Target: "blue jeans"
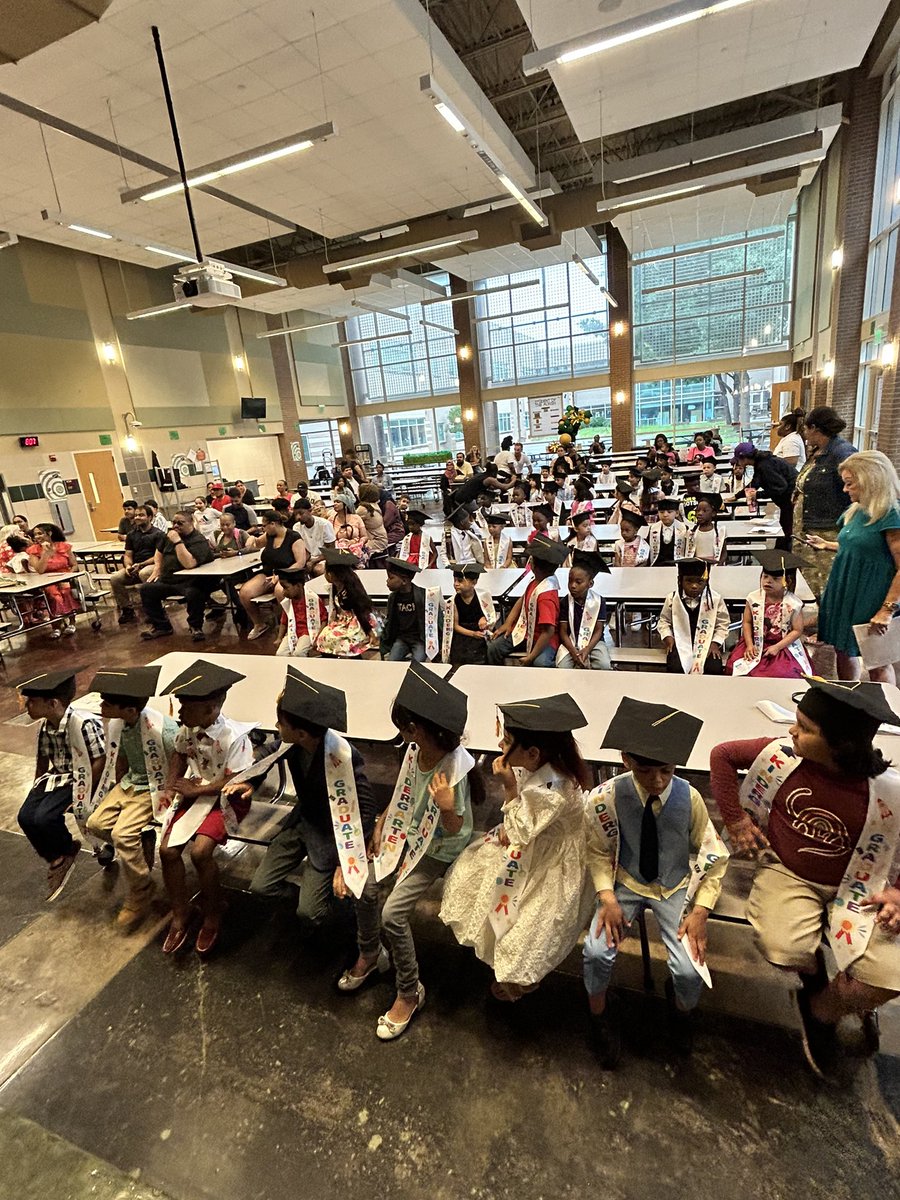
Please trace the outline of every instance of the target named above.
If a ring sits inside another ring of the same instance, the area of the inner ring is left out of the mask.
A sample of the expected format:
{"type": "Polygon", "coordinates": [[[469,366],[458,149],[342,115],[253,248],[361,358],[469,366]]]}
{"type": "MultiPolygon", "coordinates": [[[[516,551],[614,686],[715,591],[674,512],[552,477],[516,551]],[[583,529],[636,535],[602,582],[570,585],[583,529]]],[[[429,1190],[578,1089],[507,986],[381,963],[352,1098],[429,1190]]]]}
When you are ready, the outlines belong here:
{"type": "MultiPolygon", "coordinates": [[[[626,925],[631,926],[640,911],[650,908],[657,920],[662,939],[667,951],[667,964],[672,977],[675,994],[681,1009],[690,1010],[698,1003],[704,984],[676,936],[687,890],[682,888],[667,899],[657,900],[640,896],[618,882],[614,889],[616,898],[622,908],[626,925]]],[[[596,932],[597,916],[595,911],[583,948],[584,982],[589,995],[601,994],[607,991],[618,949],[608,946],[604,930],[598,936],[596,932]]]]}
{"type": "Polygon", "coordinates": [[[387,656],[386,661],[398,662],[407,661],[424,662],[426,658],[425,643],[417,642],[409,644],[399,639],[393,643],[387,656]]]}
{"type": "MultiPolygon", "coordinates": [[[[515,648],[510,637],[503,635],[486,643],[487,649],[487,659],[489,665],[503,665],[504,660],[515,648]]],[[[557,650],[548,645],[537,657],[532,665],[538,667],[555,667],[557,650]]]]}

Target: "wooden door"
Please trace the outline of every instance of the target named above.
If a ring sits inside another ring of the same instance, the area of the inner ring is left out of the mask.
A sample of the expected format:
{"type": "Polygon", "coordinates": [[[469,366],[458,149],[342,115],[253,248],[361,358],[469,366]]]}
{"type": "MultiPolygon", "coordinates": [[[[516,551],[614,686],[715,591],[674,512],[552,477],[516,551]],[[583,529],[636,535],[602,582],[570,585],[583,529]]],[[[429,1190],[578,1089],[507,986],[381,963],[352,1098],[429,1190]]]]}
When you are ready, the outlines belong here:
{"type": "Polygon", "coordinates": [[[776,431],[783,415],[802,405],[801,380],[773,383],[771,397],[771,416],[772,428],[770,434],[770,450],[780,441],[776,431]]]}
{"type": "Polygon", "coordinates": [[[123,496],[119,475],[112,452],[107,450],[74,453],[76,469],[88,509],[94,535],[99,540],[108,540],[110,536],[102,530],[117,527],[122,515],[123,496]]]}

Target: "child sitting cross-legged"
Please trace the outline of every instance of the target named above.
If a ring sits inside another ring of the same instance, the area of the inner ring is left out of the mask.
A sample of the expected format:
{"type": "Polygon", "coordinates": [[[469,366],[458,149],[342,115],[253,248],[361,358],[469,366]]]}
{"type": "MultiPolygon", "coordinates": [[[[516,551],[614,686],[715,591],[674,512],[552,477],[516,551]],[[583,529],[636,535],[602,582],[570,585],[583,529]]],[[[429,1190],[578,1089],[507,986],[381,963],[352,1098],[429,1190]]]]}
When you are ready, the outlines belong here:
{"type": "Polygon", "coordinates": [[[620,1035],[614,1013],[610,1012],[607,993],[619,946],[642,910],[649,908],[656,918],[666,951],[670,977],[665,985],[670,1025],[676,1049],[685,1054],[692,1050],[692,1014],[704,985],[694,962],[704,965],[707,947],[707,917],[717,901],[729,853],[713,827],[701,794],[675,774],[676,764],[687,762],[703,724],[699,719],[661,704],[646,703],[625,697],[621,702],[601,744],[620,750],[626,771],[592,792],[586,803],[588,862],[597,896],[597,909],[583,947],[584,977],[589,999],[594,1045],[602,1067],[614,1068],[620,1056],[620,1035]]]}
{"type": "Polygon", "coordinates": [[[607,670],[612,669],[609,652],[603,640],[606,617],[606,605],[603,596],[593,590],[594,579],[599,572],[609,573],[609,569],[600,555],[594,552],[583,552],[575,549],[568,577],[568,595],[562,598],[560,604],[560,645],[556,660],[556,668],[607,670]]]}
{"type": "Polygon", "coordinates": [[[540,533],[530,543],[528,548],[533,576],[526,588],[524,595],[516,602],[505,621],[496,629],[487,645],[487,656],[489,665],[501,665],[506,657],[518,646],[524,644],[525,654],[521,661],[522,666],[553,666],[558,648],[559,596],[555,572],[569,554],[569,547],[540,533]]]}

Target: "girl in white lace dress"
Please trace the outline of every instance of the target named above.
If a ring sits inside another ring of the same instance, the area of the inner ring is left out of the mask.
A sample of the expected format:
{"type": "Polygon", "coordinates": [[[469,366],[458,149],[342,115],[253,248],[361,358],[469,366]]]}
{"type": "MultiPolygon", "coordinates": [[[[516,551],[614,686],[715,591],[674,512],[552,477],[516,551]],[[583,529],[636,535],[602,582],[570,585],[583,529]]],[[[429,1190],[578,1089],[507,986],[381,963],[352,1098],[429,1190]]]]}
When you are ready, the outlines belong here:
{"type": "Polygon", "coordinates": [[[510,1002],[535,989],[543,977],[567,956],[590,915],[594,895],[587,877],[582,797],[587,771],[571,732],[588,724],[571,696],[561,695],[499,706],[506,728],[493,770],[504,786],[503,823],[461,854],[447,877],[440,915],[462,945],[472,946],[478,957],[494,968],[493,996],[510,1002]]]}

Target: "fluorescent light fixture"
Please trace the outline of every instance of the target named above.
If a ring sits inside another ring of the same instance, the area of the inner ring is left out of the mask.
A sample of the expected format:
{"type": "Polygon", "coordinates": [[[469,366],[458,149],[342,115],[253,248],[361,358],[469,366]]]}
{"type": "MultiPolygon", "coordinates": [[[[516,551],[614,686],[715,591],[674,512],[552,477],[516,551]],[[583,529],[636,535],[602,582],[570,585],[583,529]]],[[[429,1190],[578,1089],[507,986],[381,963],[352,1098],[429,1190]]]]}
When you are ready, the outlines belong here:
{"type": "Polygon", "coordinates": [[[224,269],[234,276],[245,278],[268,285],[278,287],[287,287],[287,280],[280,276],[223,260],[215,258],[205,258],[205,262],[224,269]]]}
{"type": "Polygon", "coordinates": [[[470,230],[442,238],[396,248],[389,252],[375,253],[324,265],[321,270],[327,275],[348,271],[402,258],[420,256],[429,252],[447,249],[479,238],[478,230],[470,230]]]}
{"type": "Polygon", "coordinates": [[[524,310],[514,310],[510,312],[489,314],[475,317],[476,324],[506,319],[517,319],[522,316],[540,314],[570,307],[569,302],[561,302],[556,304],[541,306],[524,310]]]}
{"type": "Polygon", "coordinates": [[[527,54],[521,62],[524,75],[533,75],[554,64],[562,65],[604,52],[610,49],[691,23],[702,18],[743,6],[752,0],[714,0],[703,3],[698,0],[678,0],[652,12],[620,22],[578,37],[569,39],[527,54]]]}
{"type": "Polygon", "coordinates": [[[433,328],[455,336],[459,336],[459,330],[453,327],[444,325],[440,323],[423,319],[418,322],[422,327],[433,328]]]}
{"type": "Polygon", "coordinates": [[[126,319],[131,320],[144,319],[167,314],[171,312],[186,310],[190,310],[191,306],[189,302],[172,302],[174,303],[160,305],[136,311],[126,314],[126,319]]]}
{"type": "Polygon", "coordinates": [[[333,326],[344,322],[347,318],[345,315],[304,325],[291,326],[283,328],[259,333],[256,335],[257,339],[268,339],[280,336],[333,326]]]}
{"type": "Polygon", "coordinates": [[[669,284],[642,289],[642,295],[653,294],[685,288],[701,286],[763,275],[766,273],[762,267],[749,270],[730,273],[692,280],[684,280],[669,284]]]}
{"type": "Polygon", "coordinates": [[[838,246],[831,252],[831,266],[832,270],[839,270],[843,264],[843,246],[838,246]]]}
{"type": "Polygon", "coordinates": [[[513,180],[501,172],[497,177],[502,186],[517,200],[520,205],[539,226],[546,227],[549,223],[549,219],[513,180]]]}
{"type": "MultiPolygon", "coordinates": [[[[198,187],[224,177],[289,156],[312,147],[317,142],[323,141],[334,135],[335,131],[331,121],[319,126],[208,164],[186,172],[188,187],[198,187]]],[[[172,175],[161,181],[123,192],[120,197],[123,205],[139,200],[148,201],[172,195],[183,190],[182,177],[172,175]]]]}
{"type": "MultiPolygon", "coordinates": [[[[498,211],[511,206],[517,202],[514,197],[499,197],[482,203],[468,206],[463,210],[463,217],[468,218],[485,214],[492,211],[498,211]]],[[[537,190],[533,190],[528,193],[530,200],[544,199],[549,196],[558,194],[558,190],[551,187],[543,187],[537,190]]]]}
{"type": "Polygon", "coordinates": [[[600,286],[600,280],[578,253],[573,253],[571,260],[595,286],[600,286]]]}
{"type": "Polygon", "coordinates": [[[67,228],[74,231],[105,240],[114,240],[113,235],[107,232],[96,229],[92,227],[76,223],[67,224],[67,228]]]}
{"type": "Polygon", "coordinates": [[[430,74],[420,75],[420,91],[429,98],[437,111],[456,133],[467,134],[467,127],[465,122],[457,111],[447,95],[434,81],[430,74]]]}
{"type": "Polygon", "coordinates": [[[606,288],[602,288],[602,293],[606,299],[609,306],[613,308],[619,308],[618,302],[606,288]]]}
{"type": "Polygon", "coordinates": [[[411,335],[409,330],[397,332],[373,335],[374,336],[345,340],[332,344],[332,348],[341,348],[355,345],[364,344],[401,337],[409,338],[411,335]]]}
{"type": "Polygon", "coordinates": [[[704,190],[705,185],[700,184],[656,194],[644,195],[631,198],[613,199],[606,201],[597,202],[597,211],[601,212],[648,204],[653,204],[704,190]]]}
{"type": "Polygon", "coordinates": [[[379,307],[370,303],[354,299],[351,303],[353,307],[394,319],[410,323],[410,317],[406,314],[400,311],[396,311],[379,307]]]}
{"type": "Polygon", "coordinates": [[[196,262],[196,257],[191,255],[187,255],[183,252],[172,249],[150,245],[145,245],[141,248],[151,253],[177,261],[188,261],[196,262]]]}
{"type": "Polygon", "coordinates": [[[436,110],[453,129],[458,133],[466,133],[466,126],[449,105],[439,100],[435,105],[436,110]]]}
{"type": "Polygon", "coordinates": [[[540,279],[530,279],[497,286],[449,295],[443,301],[439,299],[426,299],[421,302],[423,307],[440,302],[475,299],[492,294],[511,291],[520,288],[536,286],[540,284],[540,279]]]}
{"type": "Polygon", "coordinates": [[[379,230],[372,232],[360,234],[360,240],[368,242],[381,240],[400,235],[409,232],[409,225],[404,223],[396,226],[379,230]]]}

